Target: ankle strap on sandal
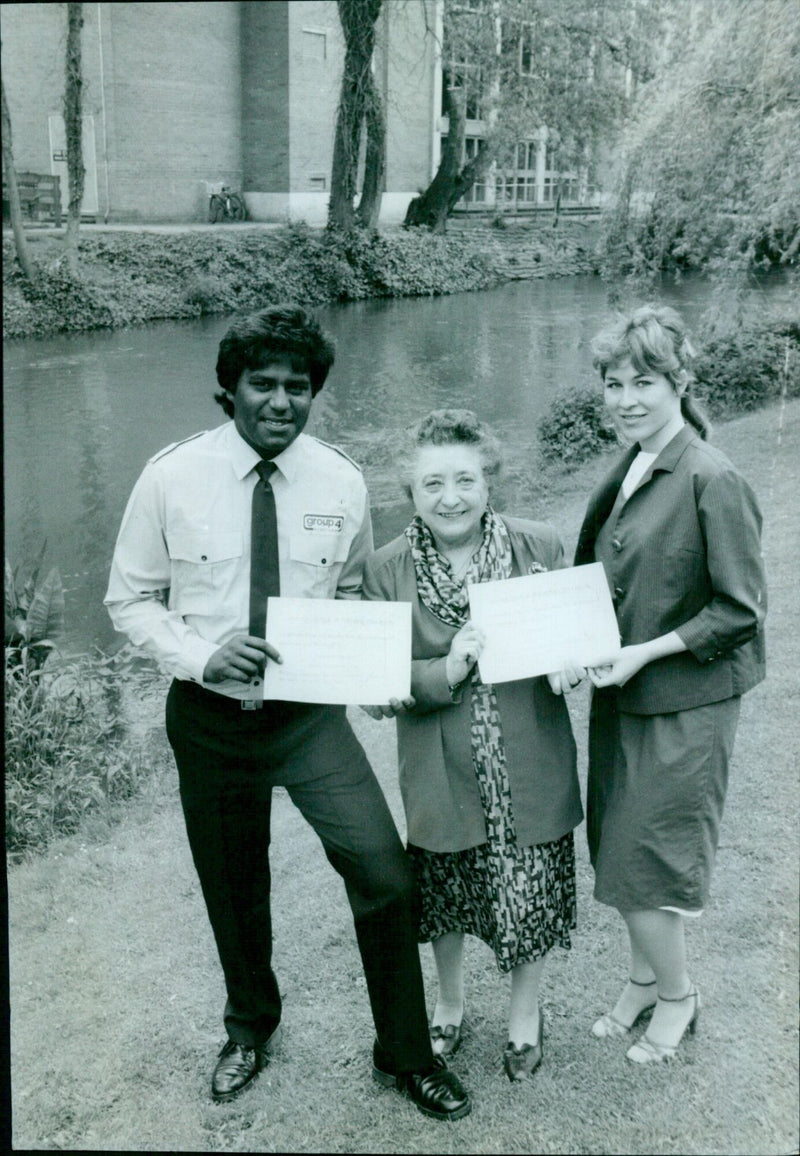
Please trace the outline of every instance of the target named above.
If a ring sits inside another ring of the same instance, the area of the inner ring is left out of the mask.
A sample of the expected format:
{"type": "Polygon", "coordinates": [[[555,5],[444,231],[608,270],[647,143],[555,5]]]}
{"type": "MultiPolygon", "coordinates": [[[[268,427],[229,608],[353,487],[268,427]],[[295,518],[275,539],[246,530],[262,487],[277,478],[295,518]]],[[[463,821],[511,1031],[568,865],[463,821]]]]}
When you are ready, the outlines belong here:
{"type": "Polygon", "coordinates": [[[697,989],[693,988],[682,997],[674,997],[670,998],[659,995],[658,998],[661,1002],[682,1002],[692,997],[696,998],[698,995],[697,989]]]}
{"type": "Polygon", "coordinates": [[[638,981],[630,977],[629,978],[629,982],[635,986],[646,987],[654,985],[657,981],[655,979],[651,981],[638,981]]]}

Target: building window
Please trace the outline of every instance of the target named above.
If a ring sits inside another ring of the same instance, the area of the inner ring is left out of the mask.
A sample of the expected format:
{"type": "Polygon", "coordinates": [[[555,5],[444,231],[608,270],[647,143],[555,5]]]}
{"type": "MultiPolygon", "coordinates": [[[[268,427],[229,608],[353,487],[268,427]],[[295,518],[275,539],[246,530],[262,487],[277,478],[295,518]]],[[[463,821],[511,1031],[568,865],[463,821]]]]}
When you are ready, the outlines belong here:
{"type": "Polygon", "coordinates": [[[510,158],[510,164],[496,177],[496,199],[498,203],[522,205],[533,205],[537,203],[537,183],[536,179],[537,149],[537,141],[523,141],[518,143],[510,158]]]}
{"type": "Polygon", "coordinates": [[[519,70],[521,75],[530,76],[534,75],[534,30],[532,25],[528,24],[523,24],[521,28],[519,43],[519,70]]]}
{"type": "Polygon", "coordinates": [[[324,30],[302,29],[302,56],[304,61],[323,62],[327,59],[327,34],[324,30]]]}
{"type": "Polygon", "coordinates": [[[559,170],[557,152],[555,148],[548,145],[546,152],[544,180],[543,187],[543,201],[549,204],[555,202],[559,196],[562,202],[581,203],[581,181],[578,172],[559,170]]]}
{"type": "Polygon", "coordinates": [[[309,187],[315,191],[326,191],[326,175],[322,174],[314,174],[309,176],[309,187]]]}
{"type": "Polygon", "coordinates": [[[483,103],[483,79],[482,70],[476,66],[468,65],[463,62],[453,62],[443,77],[441,115],[449,115],[446,101],[447,97],[448,75],[451,87],[463,88],[465,95],[465,113],[467,120],[478,120],[483,119],[484,112],[483,103]]]}

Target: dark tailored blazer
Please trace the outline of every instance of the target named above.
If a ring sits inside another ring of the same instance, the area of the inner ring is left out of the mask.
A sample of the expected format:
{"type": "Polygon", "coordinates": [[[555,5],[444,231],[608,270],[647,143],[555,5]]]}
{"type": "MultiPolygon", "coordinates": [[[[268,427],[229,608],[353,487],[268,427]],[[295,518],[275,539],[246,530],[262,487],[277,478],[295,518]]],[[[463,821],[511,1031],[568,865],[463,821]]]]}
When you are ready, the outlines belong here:
{"type": "MultiPolygon", "coordinates": [[[[767,606],[764,569],[760,545],[761,515],[752,489],[720,450],[705,443],[688,424],[668,443],[620,511],[602,558],[616,611],[623,645],[642,643],[675,630],[689,650],[650,663],[616,693],[618,709],[635,714],[671,713],[741,695],[765,677],[763,624],[767,606]]],[[[594,562],[597,535],[610,514],[622,482],[640,446],[634,445],[593,493],[579,536],[575,565],[594,562]]]]}
{"type": "MultiPolygon", "coordinates": [[[[437,852],[464,850],[487,841],[485,820],[471,755],[469,682],[451,699],[444,664],[456,629],[441,622],[419,600],[412,556],[404,534],[375,552],[366,562],[363,578],[363,597],[372,600],[405,601],[412,603],[412,691],[417,707],[397,718],[400,783],[410,843],[437,852]]],[[[501,720],[517,839],[522,846],[557,840],[579,824],[583,816],[576,767],[576,749],[564,697],[553,694],[545,676],[494,685],[501,720]]],[[[511,538],[514,576],[529,574],[532,562],[551,570],[564,566],[563,547],[554,530],[546,524],[503,517],[511,538]]]]}

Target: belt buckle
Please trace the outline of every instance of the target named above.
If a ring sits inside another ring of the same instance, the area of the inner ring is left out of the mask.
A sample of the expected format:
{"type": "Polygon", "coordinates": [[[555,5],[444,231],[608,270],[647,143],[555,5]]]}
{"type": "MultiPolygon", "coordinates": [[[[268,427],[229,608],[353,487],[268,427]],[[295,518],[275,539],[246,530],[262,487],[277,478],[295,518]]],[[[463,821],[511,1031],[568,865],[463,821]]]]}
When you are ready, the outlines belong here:
{"type": "Polygon", "coordinates": [[[241,709],[248,711],[255,711],[263,708],[263,700],[241,700],[241,709]]]}

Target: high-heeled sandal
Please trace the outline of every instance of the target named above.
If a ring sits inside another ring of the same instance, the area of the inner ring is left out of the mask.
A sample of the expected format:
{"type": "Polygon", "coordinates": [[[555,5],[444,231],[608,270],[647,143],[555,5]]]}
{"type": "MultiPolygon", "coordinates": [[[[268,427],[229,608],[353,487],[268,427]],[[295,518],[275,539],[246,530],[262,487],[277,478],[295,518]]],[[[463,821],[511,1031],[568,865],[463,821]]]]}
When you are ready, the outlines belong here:
{"type": "Polygon", "coordinates": [[[508,1042],[503,1053],[503,1061],[504,1069],[510,1081],[515,1082],[524,1079],[535,1071],[541,1063],[543,1054],[543,1016],[540,1008],[539,1014],[538,1041],[535,1045],[529,1044],[523,1044],[521,1048],[517,1048],[512,1042],[508,1042]]]}
{"type": "MultiPolygon", "coordinates": [[[[605,1013],[592,1025],[591,1032],[596,1038],[609,1038],[625,1036],[635,1027],[645,1012],[654,1007],[656,1000],[642,1008],[630,1024],[626,1024],[611,1013],[605,1013]]],[[[655,980],[646,982],[639,981],[629,978],[629,983],[639,987],[649,987],[657,985],[655,980]]]]}
{"type": "Polygon", "coordinates": [[[673,1058],[681,1041],[687,1032],[692,1036],[696,1035],[697,1028],[701,1006],[701,999],[697,989],[693,989],[683,997],[673,998],[657,997],[663,1002],[683,1002],[688,999],[693,998],[695,1002],[693,1014],[676,1045],[660,1045],[649,1039],[646,1034],[630,1048],[626,1054],[628,1060],[635,1063],[642,1064],[667,1061],[673,1058]]]}

